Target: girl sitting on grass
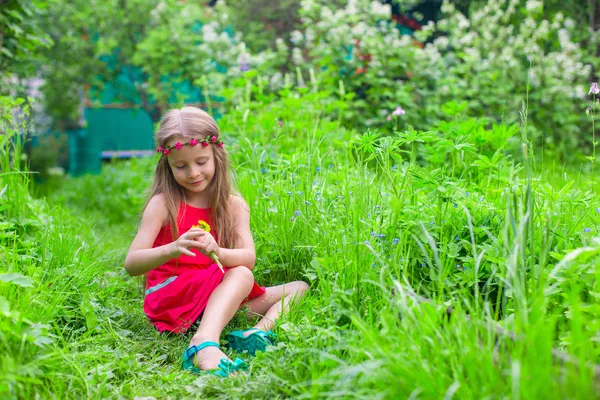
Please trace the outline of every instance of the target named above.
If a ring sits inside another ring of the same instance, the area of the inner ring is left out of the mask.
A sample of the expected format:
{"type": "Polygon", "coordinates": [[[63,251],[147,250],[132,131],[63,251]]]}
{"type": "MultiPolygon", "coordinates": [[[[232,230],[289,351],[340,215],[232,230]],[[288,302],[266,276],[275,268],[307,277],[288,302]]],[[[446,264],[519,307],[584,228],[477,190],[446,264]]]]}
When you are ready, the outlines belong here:
{"type": "Polygon", "coordinates": [[[230,164],[216,123],[210,115],[198,108],[188,106],[166,112],[154,137],[159,155],[151,194],[144,210],[140,227],[127,254],[125,268],[131,276],[146,274],[144,312],[159,331],[184,333],[200,318],[199,326],[183,356],[182,368],[198,373],[203,371],[224,377],[230,373],[248,367],[240,358],[232,361],[220,350],[219,339],[223,329],[243,303],[249,308],[249,315],[263,315],[262,319],[250,330],[230,332],[226,338],[231,349],[241,352],[247,350],[251,355],[273,343],[274,335],[270,330],[278,316],[293,302],[297,301],[309,287],[305,282],[299,281],[273,287],[260,287],[255,283],[252,271],[256,258],[249,220],[249,208],[246,202],[234,192],[230,175],[230,164]]]}

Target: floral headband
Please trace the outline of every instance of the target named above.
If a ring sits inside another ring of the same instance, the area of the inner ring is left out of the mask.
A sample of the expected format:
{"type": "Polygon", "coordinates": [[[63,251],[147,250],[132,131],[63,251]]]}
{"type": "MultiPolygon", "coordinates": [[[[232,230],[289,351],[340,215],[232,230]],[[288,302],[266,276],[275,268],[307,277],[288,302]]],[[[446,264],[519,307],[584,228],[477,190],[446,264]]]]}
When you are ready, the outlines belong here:
{"type": "Polygon", "coordinates": [[[165,155],[166,157],[172,149],[180,149],[184,146],[188,145],[192,146],[196,146],[197,144],[201,143],[202,147],[206,147],[210,144],[216,144],[218,148],[223,148],[223,141],[218,140],[217,136],[208,135],[202,140],[194,138],[191,139],[187,142],[183,143],[177,142],[174,146],[168,147],[163,147],[161,146],[156,149],[157,152],[165,155]]]}

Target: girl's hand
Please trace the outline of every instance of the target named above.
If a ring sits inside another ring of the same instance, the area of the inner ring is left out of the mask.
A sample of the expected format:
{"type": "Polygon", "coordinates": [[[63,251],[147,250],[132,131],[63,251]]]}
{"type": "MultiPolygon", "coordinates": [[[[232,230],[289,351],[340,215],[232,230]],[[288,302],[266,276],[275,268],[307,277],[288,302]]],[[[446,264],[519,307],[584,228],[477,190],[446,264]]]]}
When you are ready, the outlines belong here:
{"type": "Polygon", "coordinates": [[[176,258],[184,254],[190,256],[195,256],[195,254],[189,249],[194,248],[200,250],[201,244],[195,239],[201,236],[206,233],[202,229],[198,228],[193,228],[181,235],[176,241],[172,242],[173,249],[171,253],[172,258],[176,258]]]}
{"type": "Polygon", "coordinates": [[[217,243],[213,236],[208,232],[203,231],[201,235],[200,235],[195,239],[199,245],[198,250],[203,254],[209,256],[214,253],[218,256],[220,248],[217,243]]]}

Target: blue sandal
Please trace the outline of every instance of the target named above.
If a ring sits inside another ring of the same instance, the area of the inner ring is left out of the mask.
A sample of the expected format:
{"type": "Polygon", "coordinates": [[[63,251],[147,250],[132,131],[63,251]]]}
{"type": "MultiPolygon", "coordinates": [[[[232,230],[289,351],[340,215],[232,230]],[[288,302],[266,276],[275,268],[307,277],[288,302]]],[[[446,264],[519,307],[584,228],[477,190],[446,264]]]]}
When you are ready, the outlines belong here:
{"type": "Polygon", "coordinates": [[[256,328],[251,328],[244,331],[237,330],[231,332],[226,335],[226,339],[228,342],[228,347],[240,353],[247,351],[250,355],[255,356],[256,351],[265,351],[268,345],[272,345],[276,343],[276,335],[270,330],[266,332],[256,328]],[[243,334],[252,330],[252,333],[246,336],[243,334]]]}
{"type": "Polygon", "coordinates": [[[197,352],[207,347],[216,347],[220,349],[220,347],[218,343],[210,341],[206,341],[198,345],[187,348],[182,357],[182,365],[183,369],[199,375],[205,374],[209,374],[224,378],[233,372],[241,370],[246,370],[248,367],[246,363],[240,358],[236,358],[233,362],[225,358],[221,358],[218,368],[205,371],[200,369],[196,366],[195,366],[193,361],[197,352]]]}

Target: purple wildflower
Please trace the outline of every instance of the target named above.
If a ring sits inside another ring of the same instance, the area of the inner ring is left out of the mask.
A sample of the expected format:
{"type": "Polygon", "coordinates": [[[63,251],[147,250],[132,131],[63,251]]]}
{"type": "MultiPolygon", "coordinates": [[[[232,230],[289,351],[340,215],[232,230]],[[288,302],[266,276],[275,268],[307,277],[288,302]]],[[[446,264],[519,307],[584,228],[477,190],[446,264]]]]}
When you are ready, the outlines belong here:
{"type": "Polygon", "coordinates": [[[588,94],[600,94],[600,89],[597,82],[593,82],[591,86],[589,91],[588,94]]]}
{"type": "Polygon", "coordinates": [[[400,116],[405,114],[405,110],[401,109],[403,108],[399,106],[392,112],[392,116],[400,116]]]}
{"type": "Polygon", "coordinates": [[[591,228],[584,228],[584,232],[587,233],[591,232],[591,228]]]}

